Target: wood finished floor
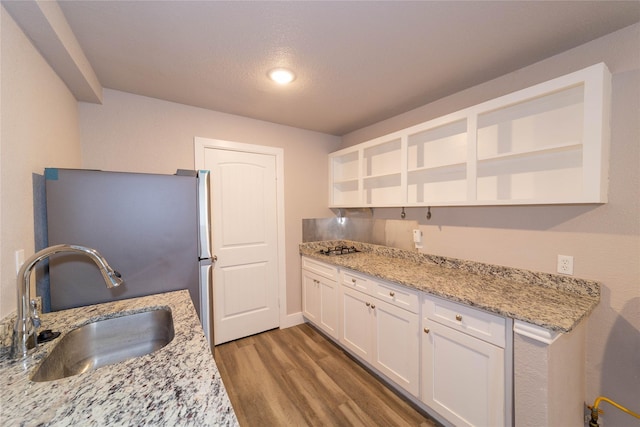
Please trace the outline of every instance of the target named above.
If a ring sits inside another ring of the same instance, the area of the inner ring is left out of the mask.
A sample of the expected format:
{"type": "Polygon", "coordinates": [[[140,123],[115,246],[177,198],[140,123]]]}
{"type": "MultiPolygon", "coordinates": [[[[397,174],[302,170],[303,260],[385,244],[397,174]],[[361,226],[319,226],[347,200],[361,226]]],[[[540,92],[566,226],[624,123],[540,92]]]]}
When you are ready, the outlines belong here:
{"type": "Polygon", "coordinates": [[[305,324],[286,329],[270,331],[218,346],[214,349],[214,356],[241,427],[267,426],[436,426],[433,421],[415,409],[309,325],[305,324]]]}

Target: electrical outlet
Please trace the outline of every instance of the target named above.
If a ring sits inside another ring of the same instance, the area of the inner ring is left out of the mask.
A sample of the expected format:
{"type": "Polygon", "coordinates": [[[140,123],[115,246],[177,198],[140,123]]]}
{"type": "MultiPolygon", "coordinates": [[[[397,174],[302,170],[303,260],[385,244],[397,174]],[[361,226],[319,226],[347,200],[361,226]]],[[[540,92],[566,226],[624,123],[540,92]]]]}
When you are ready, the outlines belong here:
{"type": "Polygon", "coordinates": [[[563,255],[558,255],[557,262],[557,272],[563,274],[569,275],[573,275],[573,256],[563,255]]]}

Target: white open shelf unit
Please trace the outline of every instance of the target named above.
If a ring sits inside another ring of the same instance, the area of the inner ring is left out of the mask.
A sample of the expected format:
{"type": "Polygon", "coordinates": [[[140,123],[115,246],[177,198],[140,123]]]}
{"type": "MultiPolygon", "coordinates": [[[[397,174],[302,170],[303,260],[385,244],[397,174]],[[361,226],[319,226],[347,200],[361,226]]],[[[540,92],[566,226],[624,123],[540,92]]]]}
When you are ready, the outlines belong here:
{"type": "Polygon", "coordinates": [[[330,182],[330,207],[434,206],[607,203],[611,75],[604,62],[584,69],[418,125],[329,154],[330,182]]]}

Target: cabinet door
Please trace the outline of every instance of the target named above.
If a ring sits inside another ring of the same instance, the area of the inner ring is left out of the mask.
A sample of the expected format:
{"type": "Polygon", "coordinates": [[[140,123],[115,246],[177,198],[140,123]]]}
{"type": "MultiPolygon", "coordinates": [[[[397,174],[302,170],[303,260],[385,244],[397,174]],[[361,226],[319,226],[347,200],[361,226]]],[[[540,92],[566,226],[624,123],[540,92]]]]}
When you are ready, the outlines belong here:
{"type": "Polygon", "coordinates": [[[374,314],[375,326],[374,347],[372,364],[390,379],[417,397],[419,393],[419,342],[420,338],[419,329],[419,316],[380,300],[373,299],[372,310],[374,314]]]}
{"type": "Polygon", "coordinates": [[[306,270],[302,270],[303,302],[303,313],[304,317],[332,337],[338,338],[338,307],[337,282],[326,278],[306,270]]]}
{"type": "Polygon", "coordinates": [[[320,296],[318,275],[302,270],[303,312],[304,317],[311,322],[318,326],[320,322],[320,296]]]}
{"type": "Polygon", "coordinates": [[[319,278],[318,283],[319,287],[318,292],[320,304],[319,309],[319,317],[320,327],[329,335],[334,338],[338,339],[338,321],[339,317],[338,304],[338,285],[336,281],[332,281],[325,278],[319,278]]]}
{"type": "Polygon", "coordinates": [[[425,331],[422,335],[423,380],[422,399],[424,403],[435,410],[449,421],[458,426],[505,426],[504,350],[501,348],[434,322],[425,323],[425,331]]]}
{"type": "Polygon", "coordinates": [[[370,361],[373,344],[373,336],[371,316],[371,297],[360,292],[342,286],[342,302],[341,306],[342,312],[342,324],[340,338],[340,342],[353,353],[366,361],[370,361]]]}

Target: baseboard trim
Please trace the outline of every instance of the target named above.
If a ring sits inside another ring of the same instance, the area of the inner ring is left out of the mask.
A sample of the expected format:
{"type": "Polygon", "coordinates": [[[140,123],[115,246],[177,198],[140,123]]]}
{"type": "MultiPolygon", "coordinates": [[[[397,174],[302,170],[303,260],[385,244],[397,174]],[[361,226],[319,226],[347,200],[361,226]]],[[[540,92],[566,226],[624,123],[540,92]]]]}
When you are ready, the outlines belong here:
{"type": "Polygon", "coordinates": [[[301,311],[296,313],[288,314],[283,318],[280,319],[280,329],[284,329],[298,325],[304,323],[304,319],[301,311]]]}

